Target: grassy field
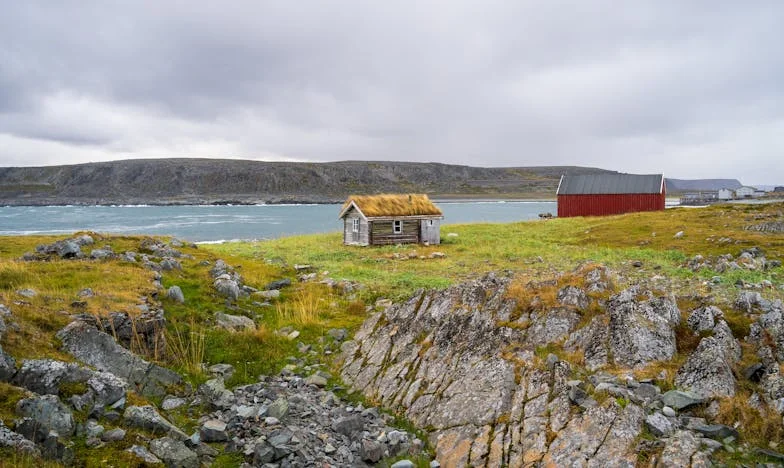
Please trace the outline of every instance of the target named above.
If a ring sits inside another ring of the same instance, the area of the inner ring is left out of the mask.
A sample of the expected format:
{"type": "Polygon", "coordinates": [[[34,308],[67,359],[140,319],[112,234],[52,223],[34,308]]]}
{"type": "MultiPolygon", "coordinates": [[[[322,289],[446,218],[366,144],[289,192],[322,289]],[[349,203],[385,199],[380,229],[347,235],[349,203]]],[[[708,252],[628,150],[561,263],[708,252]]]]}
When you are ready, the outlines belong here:
{"type": "MultiPolygon", "coordinates": [[[[588,263],[603,263],[617,272],[624,283],[663,276],[662,288],[685,297],[693,293],[710,294],[719,302],[734,299],[736,281],[784,283],[784,270],[780,267],[760,271],[738,270],[719,273],[706,268],[695,273],[683,265],[696,254],[708,257],[729,253],[737,257],[744,248],[759,246],[770,260],[784,258],[784,234],[766,234],[743,229],[770,219],[784,220],[784,204],[718,206],[702,209],[673,209],[662,212],[599,218],[578,218],[499,224],[443,225],[441,246],[393,246],[368,248],[343,246],[340,233],[292,237],[260,242],[243,242],[180,248],[193,258],[182,260],[183,269],[163,272],[163,287],[181,286],[187,301],[182,305],[167,299],[153,287],[153,273],[139,264],[113,260],[60,260],[25,262],[19,258],[36,247],[65,237],[0,237],[0,303],[12,309],[14,328],[3,335],[2,348],[18,360],[49,357],[66,361],[73,359],[61,351],[54,334],[71,320],[70,315],[78,312],[102,316],[121,310],[135,316],[147,298],[160,300],[165,311],[169,348],[164,355],[150,357],[182,372],[195,385],[207,379],[202,364],[230,363],[238,369],[228,386],[256,381],[258,375],[278,372],[297,352],[297,340],[324,350],[319,340],[329,328],[357,329],[378,298],[404,299],[420,288],[443,288],[493,271],[508,270],[526,278],[550,278],[588,263]],[[210,266],[220,257],[242,274],[245,283],[258,289],[274,279],[289,278],[294,283],[267,306],[253,296],[230,303],[215,293],[209,274],[210,266]],[[359,282],[360,289],[345,293],[314,281],[298,284],[294,264],[311,264],[320,278],[359,282]],[[214,327],[216,312],[249,316],[257,323],[257,330],[237,333],[214,327]],[[302,333],[296,341],[276,334],[276,330],[289,325],[302,333]],[[85,288],[92,288],[96,296],[82,300],[76,293],[85,288]],[[38,293],[30,298],[18,295],[17,290],[32,288],[38,293]],[[719,275],[719,285],[708,285],[706,280],[719,275]],[[443,257],[431,258],[433,253],[443,253],[443,257]]],[[[143,238],[94,234],[96,248],[109,245],[115,252],[139,251],[143,238]]],[[[13,418],[14,408],[23,393],[0,383],[0,418],[7,422],[13,418]]],[[[97,465],[111,453],[77,447],[77,455],[97,465]]],[[[768,297],[782,298],[781,287],[765,292],[768,297]]],[[[134,401],[145,402],[137,394],[134,401]]]]}
{"type": "MultiPolygon", "coordinates": [[[[569,270],[584,262],[602,263],[628,273],[630,277],[652,275],[652,271],[676,278],[691,278],[695,274],[681,267],[689,257],[699,254],[707,257],[730,253],[737,256],[744,247],[761,246],[770,259],[780,259],[784,254],[784,235],[773,235],[743,230],[745,226],[761,222],[770,217],[781,217],[784,204],[762,205],[724,205],[701,209],[680,208],[659,212],[597,218],[574,218],[504,224],[447,225],[442,227],[442,244],[438,246],[390,246],[370,248],[343,246],[341,233],[300,236],[261,242],[241,242],[207,246],[214,254],[285,265],[311,264],[335,278],[357,281],[367,286],[366,300],[382,296],[397,299],[405,298],[418,288],[429,287],[440,288],[496,270],[522,271],[543,275],[569,270]],[[632,261],[643,261],[643,268],[633,269],[627,268],[632,261]],[[446,258],[429,258],[433,252],[445,253],[446,258]],[[684,233],[680,238],[673,237],[680,231],[684,233]]],[[[737,271],[721,275],[723,284],[730,285],[739,279],[755,282],[765,278],[779,284],[784,281],[781,268],[762,272],[737,271]]],[[[698,272],[697,277],[711,278],[716,272],[706,270],[698,272]]]]}

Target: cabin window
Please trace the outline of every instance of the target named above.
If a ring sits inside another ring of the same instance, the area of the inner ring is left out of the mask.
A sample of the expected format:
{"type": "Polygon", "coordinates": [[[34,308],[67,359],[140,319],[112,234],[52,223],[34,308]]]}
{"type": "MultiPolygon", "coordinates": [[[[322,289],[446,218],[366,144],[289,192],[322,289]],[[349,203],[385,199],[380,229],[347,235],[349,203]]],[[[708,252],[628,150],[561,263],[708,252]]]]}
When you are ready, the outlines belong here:
{"type": "Polygon", "coordinates": [[[429,226],[433,226],[433,220],[429,220],[427,221],[428,225],[429,226]]]}
{"type": "Polygon", "coordinates": [[[398,220],[394,220],[396,221],[393,221],[393,233],[397,234],[402,233],[402,221],[398,220]]]}
{"type": "Polygon", "coordinates": [[[352,219],[352,232],[357,233],[359,232],[360,222],[361,221],[357,218],[353,218],[355,219],[352,219]]]}

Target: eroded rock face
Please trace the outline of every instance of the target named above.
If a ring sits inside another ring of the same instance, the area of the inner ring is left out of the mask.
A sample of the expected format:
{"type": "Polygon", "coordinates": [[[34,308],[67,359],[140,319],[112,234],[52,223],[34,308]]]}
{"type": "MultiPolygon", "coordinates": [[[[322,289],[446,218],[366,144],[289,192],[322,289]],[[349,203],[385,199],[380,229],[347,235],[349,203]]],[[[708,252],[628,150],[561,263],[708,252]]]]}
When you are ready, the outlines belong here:
{"type": "Polygon", "coordinates": [[[675,334],[673,328],[680,322],[680,312],[673,298],[652,298],[641,301],[636,297],[642,293],[635,286],[610,298],[607,308],[609,316],[610,347],[615,363],[630,367],[640,367],[652,361],[670,359],[676,352],[675,334]]]}
{"type": "MultiPolygon", "coordinates": [[[[520,466],[541,463],[558,465],[633,465],[636,458],[633,445],[643,426],[645,411],[633,402],[621,408],[612,398],[600,405],[589,406],[578,418],[573,414],[569,394],[570,364],[556,360],[548,364],[535,357],[536,348],[544,344],[566,339],[575,349],[590,350],[591,361],[597,368],[606,363],[611,339],[606,330],[607,316],[597,316],[581,329],[575,330],[580,320],[579,307],[588,307],[578,299],[583,296],[576,290],[563,291],[561,304],[547,311],[524,313],[517,323],[531,323],[528,327],[507,325],[517,304],[505,296],[509,280],[491,274],[482,279],[438,292],[419,292],[406,303],[392,306],[368,319],[353,340],[342,344],[343,358],[342,377],[352,386],[385,406],[400,410],[417,426],[430,428],[429,437],[443,466],[520,466]]],[[[667,299],[646,298],[641,303],[634,294],[617,302],[616,311],[625,310],[640,317],[639,321],[616,318],[616,334],[626,334],[628,340],[641,335],[672,346],[649,351],[650,358],[674,353],[674,335],[670,326],[677,321],[678,309],[667,299]],[[653,326],[643,320],[652,320],[653,326]]],[[[605,277],[600,273],[592,276],[598,285],[605,277]]],[[[629,354],[640,348],[628,345],[629,354]]]]}
{"type": "Polygon", "coordinates": [[[86,322],[74,321],[56,334],[57,338],[61,340],[63,349],[71,354],[83,363],[93,366],[102,372],[108,372],[124,379],[132,385],[141,393],[147,396],[157,396],[161,397],[166,394],[167,388],[181,383],[181,377],[174,372],[151,363],[134,354],[121,346],[109,335],[98,330],[86,322]]]}
{"type": "Polygon", "coordinates": [[[696,349],[689,357],[676,376],[675,385],[680,388],[688,389],[703,397],[734,396],[736,391],[736,383],[732,368],[733,364],[741,358],[741,348],[725,321],[721,320],[713,329],[713,335],[703,338],[696,349]]]}

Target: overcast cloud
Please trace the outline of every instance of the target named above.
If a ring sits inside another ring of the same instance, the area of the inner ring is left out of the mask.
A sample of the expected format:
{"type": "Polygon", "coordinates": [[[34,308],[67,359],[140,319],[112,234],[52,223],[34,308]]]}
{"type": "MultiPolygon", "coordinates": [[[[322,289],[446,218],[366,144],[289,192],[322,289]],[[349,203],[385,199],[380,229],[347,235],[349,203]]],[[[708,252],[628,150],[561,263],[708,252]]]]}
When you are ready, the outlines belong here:
{"type": "Polygon", "coordinates": [[[64,164],[127,158],[170,157],[222,157],[270,160],[329,161],[352,159],[426,161],[485,166],[579,165],[684,178],[732,177],[747,183],[784,183],[784,4],[781,0],[740,2],[713,0],[473,1],[230,1],[0,1],[0,166],[64,164]]]}

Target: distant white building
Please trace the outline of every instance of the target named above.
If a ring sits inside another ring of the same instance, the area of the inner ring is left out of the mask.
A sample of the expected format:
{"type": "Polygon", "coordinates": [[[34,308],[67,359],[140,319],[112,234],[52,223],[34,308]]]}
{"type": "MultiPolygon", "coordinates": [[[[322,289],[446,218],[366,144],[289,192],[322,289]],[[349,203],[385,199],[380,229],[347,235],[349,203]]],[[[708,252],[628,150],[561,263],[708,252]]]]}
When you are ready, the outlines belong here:
{"type": "Polygon", "coordinates": [[[758,190],[754,187],[746,186],[742,186],[744,187],[741,187],[736,190],[736,194],[737,198],[750,198],[754,196],[754,193],[758,190]]]}
{"type": "Polygon", "coordinates": [[[735,198],[735,193],[732,189],[723,188],[718,191],[718,199],[721,200],[730,200],[734,198],[735,198]]]}
{"type": "Polygon", "coordinates": [[[752,196],[755,198],[758,198],[763,197],[766,195],[766,191],[764,190],[758,190],[760,189],[756,190],[755,191],[752,196]]]}

